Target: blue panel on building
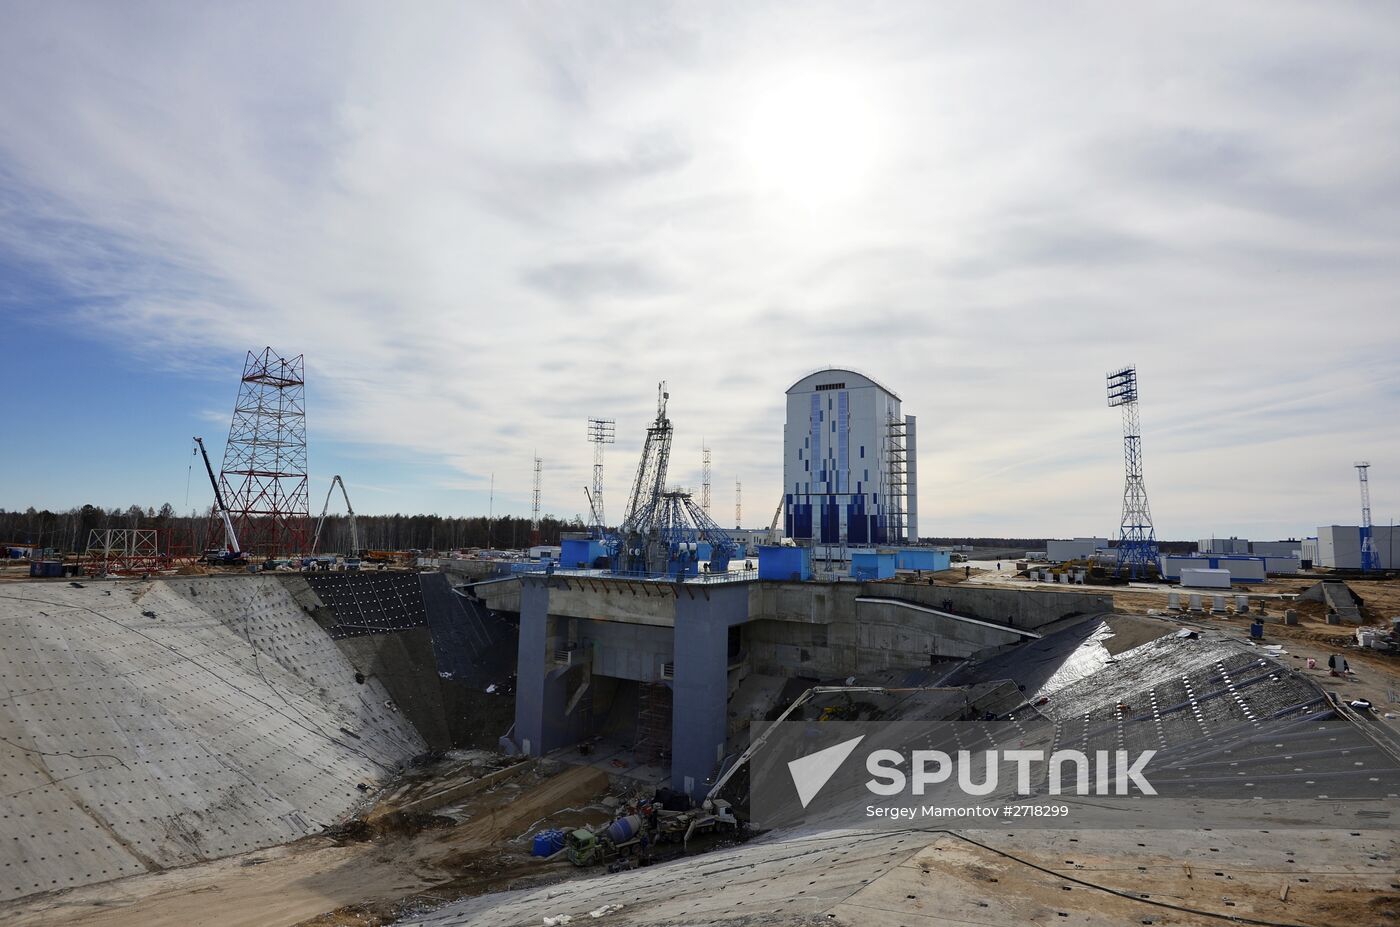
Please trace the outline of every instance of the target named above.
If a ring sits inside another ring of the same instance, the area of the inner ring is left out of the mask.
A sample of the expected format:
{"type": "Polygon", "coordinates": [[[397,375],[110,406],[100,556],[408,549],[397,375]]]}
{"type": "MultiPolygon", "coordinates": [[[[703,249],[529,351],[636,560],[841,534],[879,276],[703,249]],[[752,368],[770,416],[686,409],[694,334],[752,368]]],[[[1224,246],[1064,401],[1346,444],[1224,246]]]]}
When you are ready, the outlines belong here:
{"type": "Polygon", "coordinates": [[[758,551],[759,579],[780,580],[806,580],[811,579],[810,548],[778,546],[759,546],[758,551]]]}
{"type": "Polygon", "coordinates": [[[861,550],[852,552],[850,574],[854,579],[869,580],[894,577],[896,570],[896,554],[892,551],[861,550]]]}

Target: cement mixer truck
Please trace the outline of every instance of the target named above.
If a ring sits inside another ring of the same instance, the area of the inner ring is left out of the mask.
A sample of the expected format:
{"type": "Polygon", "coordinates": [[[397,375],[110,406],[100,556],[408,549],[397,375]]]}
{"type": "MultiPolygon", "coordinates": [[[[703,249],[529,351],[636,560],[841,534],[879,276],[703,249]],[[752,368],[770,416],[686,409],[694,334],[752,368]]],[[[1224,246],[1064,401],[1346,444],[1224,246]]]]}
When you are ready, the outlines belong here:
{"type": "Polygon", "coordinates": [[[618,818],[596,831],[589,828],[578,828],[568,833],[565,840],[568,858],[577,866],[586,866],[611,861],[622,856],[629,856],[641,849],[643,837],[651,842],[651,828],[640,814],[630,814],[618,818]]]}
{"type": "Polygon", "coordinates": [[[650,855],[650,849],[665,844],[685,844],[698,835],[724,831],[738,831],[740,826],[728,801],[716,800],[710,809],[668,810],[653,802],[642,802],[637,813],[621,814],[610,823],[594,828],[578,828],[568,833],[564,839],[569,860],[580,867],[608,862],[610,868],[627,868],[631,857],[640,856],[644,865],[650,855]]]}

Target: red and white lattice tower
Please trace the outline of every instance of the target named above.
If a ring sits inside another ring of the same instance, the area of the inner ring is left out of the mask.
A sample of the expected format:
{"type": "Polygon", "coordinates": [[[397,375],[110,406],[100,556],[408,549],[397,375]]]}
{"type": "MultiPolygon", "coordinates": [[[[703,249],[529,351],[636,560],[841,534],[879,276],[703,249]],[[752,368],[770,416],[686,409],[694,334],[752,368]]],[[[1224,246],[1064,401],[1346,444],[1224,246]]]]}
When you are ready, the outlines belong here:
{"type": "Polygon", "coordinates": [[[221,488],[244,551],[269,556],[298,554],[307,551],[309,515],[303,355],[284,359],[269,347],[259,354],[247,354],[220,474],[221,488]]]}

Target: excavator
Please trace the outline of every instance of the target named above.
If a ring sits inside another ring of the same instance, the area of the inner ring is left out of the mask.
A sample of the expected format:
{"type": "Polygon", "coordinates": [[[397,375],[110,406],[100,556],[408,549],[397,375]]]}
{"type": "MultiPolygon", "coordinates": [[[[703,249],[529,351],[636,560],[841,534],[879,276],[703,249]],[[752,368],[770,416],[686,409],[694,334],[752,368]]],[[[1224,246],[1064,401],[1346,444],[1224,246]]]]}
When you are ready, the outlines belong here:
{"type": "Polygon", "coordinates": [[[194,437],[198,446],[213,489],[218,510],[223,522],[225,531],[225,548],[208,548],[200,559],[205,563],[235,566],[247,564],[247,558],[239,543],[230,513],[224,502],[207,453],[201,437],[194,437]]]}

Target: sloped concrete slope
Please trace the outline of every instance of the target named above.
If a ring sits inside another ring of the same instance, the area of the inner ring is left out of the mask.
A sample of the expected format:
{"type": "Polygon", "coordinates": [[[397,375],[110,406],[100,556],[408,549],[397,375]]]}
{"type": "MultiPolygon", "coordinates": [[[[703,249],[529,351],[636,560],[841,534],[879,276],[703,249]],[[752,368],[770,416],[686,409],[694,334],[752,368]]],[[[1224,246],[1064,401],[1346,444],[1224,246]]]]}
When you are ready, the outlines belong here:
{"type": "Polygon", "coordinates": [[[425,746],[374,679],[357,684],[354,669],[327,635],[275,577],[235,576],[144,582],[89,582],[81,588],[58,583],[17,583],[0,589],[0,900],[210,859],[296,839],[341,819],[362,796],[356,784],[378,782],[425,746]]]}

